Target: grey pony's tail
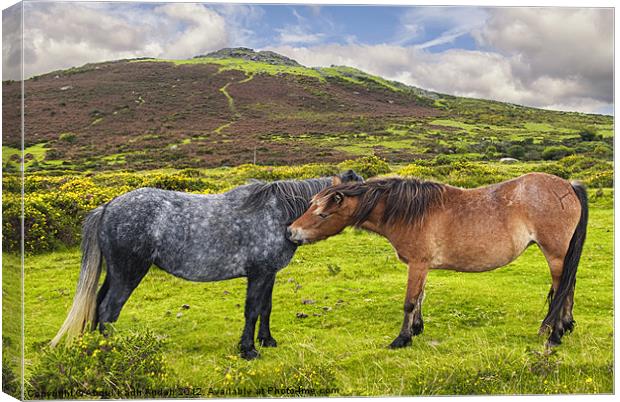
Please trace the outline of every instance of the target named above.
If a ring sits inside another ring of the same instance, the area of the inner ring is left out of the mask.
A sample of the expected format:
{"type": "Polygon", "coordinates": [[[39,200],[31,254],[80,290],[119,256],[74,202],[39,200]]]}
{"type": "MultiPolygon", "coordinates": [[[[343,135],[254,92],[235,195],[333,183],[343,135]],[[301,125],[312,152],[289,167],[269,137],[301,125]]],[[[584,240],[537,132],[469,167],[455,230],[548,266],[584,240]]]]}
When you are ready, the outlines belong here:
{"type": "MultiPolygon", "coordinates": [[[[576,280],[576,273],[585,240],[588,220],[588,200],[586,188],[578,182],[572,182],[571,184],[579,200],[581,207],[581,216],[576,228],[570,241],[568,250],[564,260],[563,270],[558,288],[550,303],[549,311],[542,324],[540,330],[540,334],[549,328],[553,328],[554,324],[562,319],[562,313],[567,297],[574,291],[576,280]]],[[[573,322],[564,324],[568,326],[567,330],[572,330],[573,322]]]]}
{"type": "Polygon", "coordinates": [[[96,295],[102,268],[102,256],[98,241],[98,235],[102,217],[107,204],[94,209],[85,219],[82,230],[82,240],[81,244],[82,254],[81,269],[74,299],[70,312],[56,335],[50,343],[53,347],[57,345],[62,338],[66,335],[68,340],[77,336],[83,332],[89,324],[95,325],[97,305],[96,295]]]}

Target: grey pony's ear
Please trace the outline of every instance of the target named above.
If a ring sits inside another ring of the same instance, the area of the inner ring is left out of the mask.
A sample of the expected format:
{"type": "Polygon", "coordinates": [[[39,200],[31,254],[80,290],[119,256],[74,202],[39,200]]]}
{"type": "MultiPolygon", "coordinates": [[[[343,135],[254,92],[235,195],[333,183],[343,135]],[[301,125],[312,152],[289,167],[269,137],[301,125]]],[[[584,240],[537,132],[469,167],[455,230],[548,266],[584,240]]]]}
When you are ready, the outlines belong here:
{"type": "Polygon", "coordinates": [[[340,176],[333,176],[332,179],[332,186],[336,186],[342,184],[342,180],[340,176]]]}
{"type": "Polygon", "coordinates": [[[363,177],[357,174],[354,170],[350,169],[345,172],[339,175],[340,176],[341,182],[362,182],[364,181],[363,177]]]}

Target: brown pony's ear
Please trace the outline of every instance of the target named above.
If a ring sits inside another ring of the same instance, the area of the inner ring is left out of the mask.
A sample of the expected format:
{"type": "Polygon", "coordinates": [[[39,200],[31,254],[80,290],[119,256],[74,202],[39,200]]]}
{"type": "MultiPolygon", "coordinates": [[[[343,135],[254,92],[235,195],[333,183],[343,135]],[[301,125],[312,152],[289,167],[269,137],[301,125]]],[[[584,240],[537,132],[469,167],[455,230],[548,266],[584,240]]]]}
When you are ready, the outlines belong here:
{"type": "Polygon", "coordinates": [[[342,202],[344,198],[344,196],[343,194],[339,192],[335,192],[333,196],[333,199],[336,204],[340,205],[342,202]]]}
{"type": "Polygon", "coordinates": [[[334,186],[342,184],[342,180],[340,176],[333,176],[332,179],[332,186],[334,186]]]}

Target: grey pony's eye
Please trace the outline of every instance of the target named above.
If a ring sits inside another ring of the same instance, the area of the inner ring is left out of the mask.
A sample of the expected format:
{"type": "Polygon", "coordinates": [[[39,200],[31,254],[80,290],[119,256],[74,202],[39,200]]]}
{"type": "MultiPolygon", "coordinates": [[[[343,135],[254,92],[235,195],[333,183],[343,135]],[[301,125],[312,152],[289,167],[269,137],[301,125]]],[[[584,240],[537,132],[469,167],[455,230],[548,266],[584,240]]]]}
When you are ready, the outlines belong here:
{"type": "Polygon", "coordinates": [[[326,219],[329,215],[329,214],[322,213],[318,215],[323,219],[326,219]]]}

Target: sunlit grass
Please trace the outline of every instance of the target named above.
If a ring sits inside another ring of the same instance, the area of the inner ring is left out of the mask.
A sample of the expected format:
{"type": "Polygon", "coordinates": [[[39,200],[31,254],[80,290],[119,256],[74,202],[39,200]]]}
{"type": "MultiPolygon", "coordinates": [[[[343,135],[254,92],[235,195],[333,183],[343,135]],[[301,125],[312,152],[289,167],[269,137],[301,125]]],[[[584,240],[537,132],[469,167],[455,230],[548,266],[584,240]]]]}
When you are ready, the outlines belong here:
{"type": "MultiPolygon", "coordinates": [[[[545,298],[550,282],[548,270],[541,252],[533,246],[514,263],[493,272],[472,274],[436,271],[429,274],[424,307],[425,333],[415,339],[412,347],[400,350],[385,349],[400,328],[406,271],[385,239],[368,233],[348,230],[344,234],[313,245],[301,247],[289,267],[279,273],[274,292],[273,335],[279,342],[279,348],[259,348],[262,355],[257,361],[246,362],[238,358],[236,346],[242,329],[245,280],[240,279],[214,283],[193,283],[181,280],[153,268],[128,302],[117,325],[117,331],[146,327],[169,337],[167,360],[180,382],[202,388],[236,386],[296,385],[295,375],[313,376],[317,387],[336,387],[339,395],[384,395],[578,393],[613,392],[613,210],[596,208],[592,210],[587,242],[578,274],[575,309],[576,329],[550,357],[542,354],[543,339],[535,335],[545,312],[545,298]],[[308,314],[307,318],[296,318],[299,311],[308,314]]],[[[70,305],[78,276],[80,255],[77,248],[26,258],[26,353],[27,371],[36,362],[41,346],[51,339],[62,322],[70,305]]]]}

